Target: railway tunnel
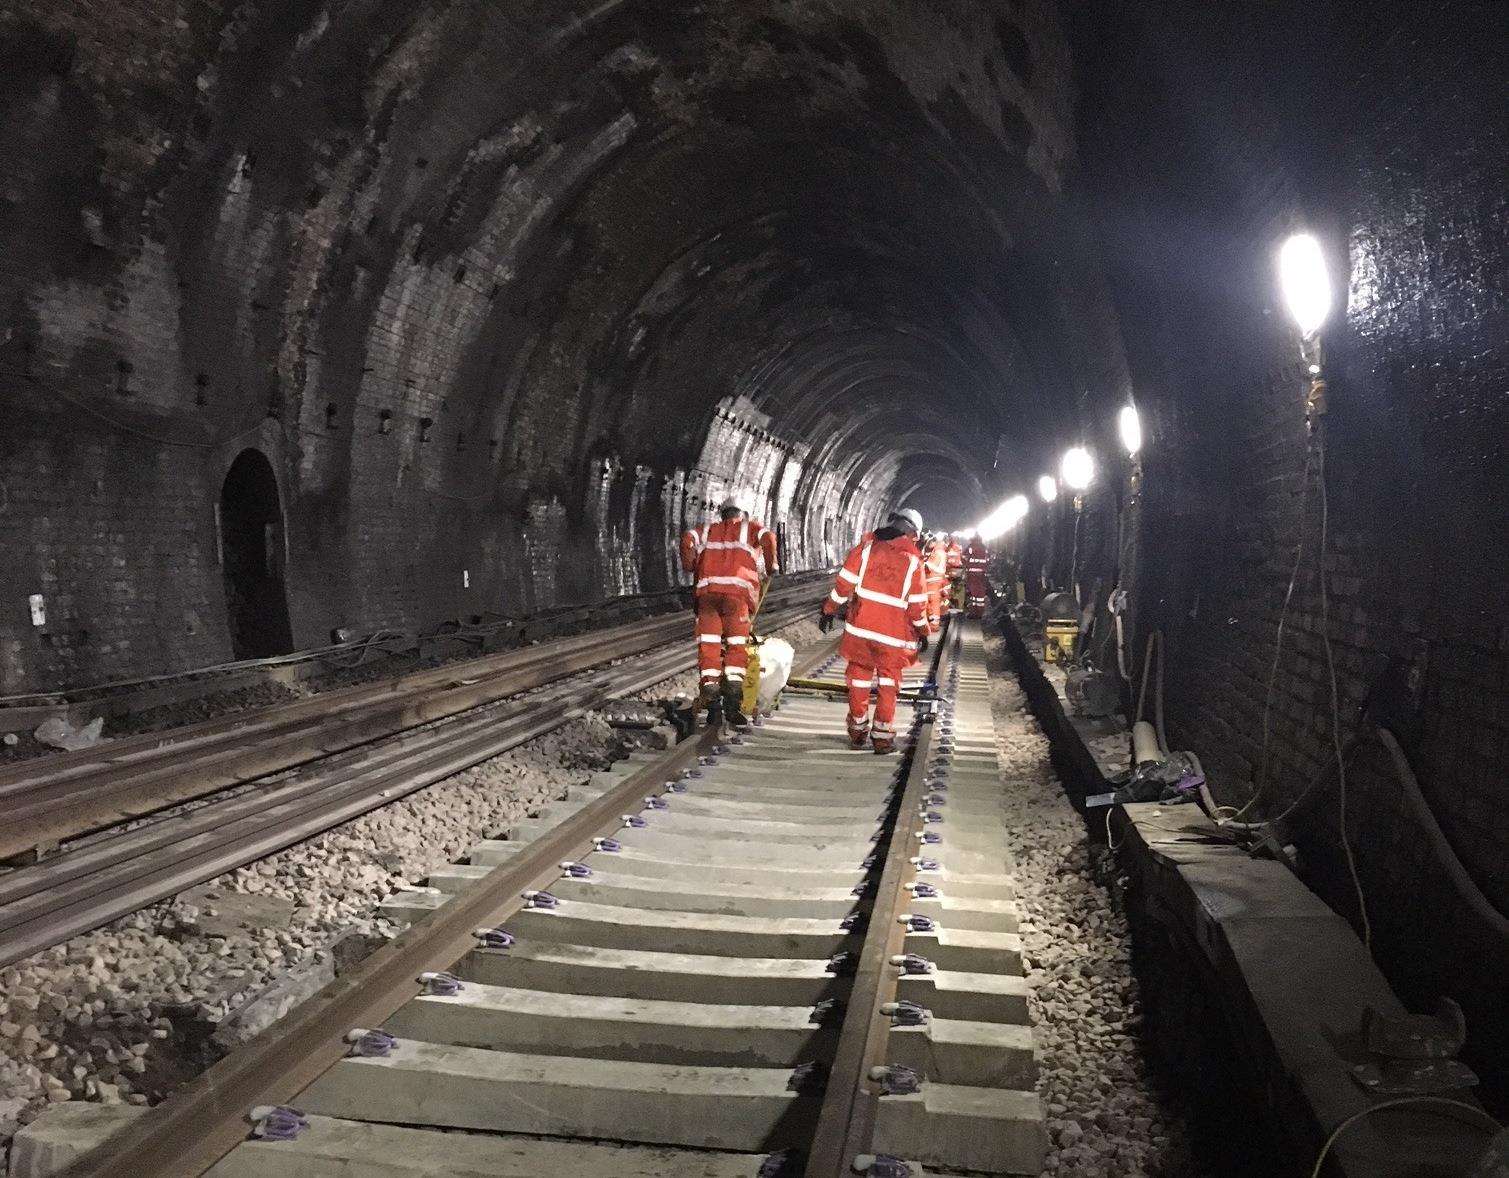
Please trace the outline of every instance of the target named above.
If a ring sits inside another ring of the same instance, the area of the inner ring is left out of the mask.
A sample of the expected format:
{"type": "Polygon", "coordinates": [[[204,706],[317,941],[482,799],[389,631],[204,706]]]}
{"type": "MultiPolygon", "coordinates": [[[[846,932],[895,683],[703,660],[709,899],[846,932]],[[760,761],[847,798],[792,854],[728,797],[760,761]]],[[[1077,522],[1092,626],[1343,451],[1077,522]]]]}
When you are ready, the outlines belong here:
{"type": "MultiPolygon", "coordinates": [[[[840,667],[811,623],[845,554],[898,507],[990,543],[992,596],[983,618],[955,617],[907,683],[892,807],[945,743],[966,814],[979,748],[999,746],[1000,881],[956,880],[983,912],[1011,890],[1037,1059],[1033,1073],[964,1087],[1037,1094],[1035,1129],[956,1127],[958,1140],[1037,1141],[1022,1154],[923,1155],[950,1134],[922,1123],[889,1144],[912,1173],[1037,1172],[1092,1175],[1492,1174],[1509,1103],[1509,820],[1505,820],[1508,660],[1505,11],[1484,0],[1206,4],[1188,0],[567,0],[552,3],[0,0],[0,796],[10,800],[0,852],[0,1140],[91,1139],[79,1107],[175,1109],[234,1052],[228,1023],[280,975],[331,976],[499,864],[505,828],[550,839],[650,762],[633,712],[681,687],[692,649],[678,539],[731,498],[774,531],[781,556],[764,623],[794,645],[800,687],[732,763],[772,742],[811,771],[840,667]]],[[[592,1171],[602,1157],[549,1152],[571,1136],[665,1148],[624,1173],[698,1173],[678,1150],[708,1149],[710,1174],[810,1172],[794,1106],[763,1139],[736,1145],[521,1126],[544,1153],[468,1157],[483,1172],[592,1171]]],[[[894,883],[880,854],[853,883],[866,907],[894,883]]]]}

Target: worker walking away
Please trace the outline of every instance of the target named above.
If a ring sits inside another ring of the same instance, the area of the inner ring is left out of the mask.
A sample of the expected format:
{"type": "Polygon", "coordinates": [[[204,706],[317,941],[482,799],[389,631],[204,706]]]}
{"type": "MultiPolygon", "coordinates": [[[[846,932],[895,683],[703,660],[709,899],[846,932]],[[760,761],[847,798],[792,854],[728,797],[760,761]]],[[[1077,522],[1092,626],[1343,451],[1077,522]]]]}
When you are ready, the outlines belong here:
{"type": "Polygon", "coordinates": [[[928,599],[927,604],[927,614],[930,633],[939,632],[944,611],[944,599],[947,582],[947,573],[946,569],[947,553],[945,533],[929,533],[926,537],[922,553],[928,599]]]}
{"type": "Polygon", "coordinates": [[[922,518],[916,511],[908,508],[892,512],[885,526],[864,536],[848,556],[822,609],[819,625],[824,634],[831,630],[839,607],[849,605],[839,651],[848,661],[846,675],[849,692],[848,734],[855,748],[861,748],[869,738],[877,755],[891,753],[895,746],[895,713],[902,673],[928,645],[927,592],[924,570],[917,540],[922,530],[922,518]],[[872,686],[876,697],[873,724],[869,716],[872,686]]]}
{"type": "Polygon", "coordinates": [[[946,571],[948,582],[946,593],[949,612],[963,609],[964,555],[964,546],[961,542],[964,533],[954,533],[947,536],[946,551],[946,571]]]}
{"type": "Polygon", "coordinates": [[[988,603],[990,591],[988,572],[990,557],[988,548],[981,538],[974,536],[965,551],[965,578],[966,616],[973,618],[984,618],[988,603]]]}
{"type": "Polygon", "coordinates": [[[775,533],[750,517],[731,499],[720,506],[719,521],[688,530],[681,538],[680,552],[683,569],[693,577],[700,686],[699,703],[706,708],[722,698],[723,715],[735,729],[746,729],[750,724],[740,705],[747,664],[752,615],[760,599],[762,581],[775,572],[777,561],[775,533]]]}

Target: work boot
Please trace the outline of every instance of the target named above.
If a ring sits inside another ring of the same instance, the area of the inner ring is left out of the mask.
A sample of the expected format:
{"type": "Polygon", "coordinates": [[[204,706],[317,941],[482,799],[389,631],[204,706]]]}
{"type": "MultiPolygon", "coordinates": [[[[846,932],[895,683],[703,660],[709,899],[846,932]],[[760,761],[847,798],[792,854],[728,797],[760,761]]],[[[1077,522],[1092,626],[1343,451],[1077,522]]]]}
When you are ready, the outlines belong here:
{"type": "Polygon", "coordinates": [[[703,710],[709,708],[719,699],[720,689],[719,682],[715,680],[704,681],[701,685],[697,702],[703,710]]]}
{"type": "Polygon", "coordinates": [[[877,736],[873,737],[872,743],[873,747],[873,752],[878,755],[885,755],[893,753],[895,750],[894,740],[889,737],[877,736]]]}
{"type": "Polygon", "coordinates": [[[723,715],[733,729],[744,732],[750,728],[750,721],[741,710],[742,698],[742,684],[736,683],[731,683],[724,688],[723,697],[723,715]]]}

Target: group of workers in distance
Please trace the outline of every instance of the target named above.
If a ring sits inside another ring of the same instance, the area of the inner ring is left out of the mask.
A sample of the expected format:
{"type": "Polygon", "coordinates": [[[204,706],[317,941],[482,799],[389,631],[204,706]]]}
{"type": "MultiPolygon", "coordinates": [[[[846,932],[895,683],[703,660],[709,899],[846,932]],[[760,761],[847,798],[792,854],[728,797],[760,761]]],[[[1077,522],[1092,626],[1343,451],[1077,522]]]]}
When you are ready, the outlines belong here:
{"type": "MultiPolygon", "coordinates": [[[[839,653],[847,659],[848,735],[855,749],[870,744],[877,755],[895,749],[895,713],[903,672],[923,655],[950,609],[963,605],[971,616],[982,616],[988,596],[988,549],[975,537],[966,549],[955,535],[926,532],[919,512],[901,507],[891,513],[883,526],[863,536],[849,553],[820,612],[819,628],[828,634],[846,608],[839,653]]],[[[701,706],[721,703],[723,715],[735,729],[747,728],[750,721],[741,707],[752,618],[759,606],[764,584],[778,566],[775,533],[746,514],[734,500],[721,506],[717,521],[686,531],[680,541],[681,566],[693,577],[701,706]]]]}

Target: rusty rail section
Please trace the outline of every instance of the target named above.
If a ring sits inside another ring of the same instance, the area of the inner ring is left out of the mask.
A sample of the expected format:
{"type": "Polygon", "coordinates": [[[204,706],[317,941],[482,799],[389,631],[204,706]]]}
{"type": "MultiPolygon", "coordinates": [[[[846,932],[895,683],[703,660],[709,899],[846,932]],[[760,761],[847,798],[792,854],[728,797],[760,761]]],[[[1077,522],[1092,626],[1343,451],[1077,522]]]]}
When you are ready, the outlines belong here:
{"type": "MultiPolygon", "coordinates": [[[[419,672],[378,683],[329,692],[313,698],[190,725],[165,734],[150,734],[112,741],[97,748],[19,764],[0,773],[0,801],[7,818],[0,830],[0,859],[45,852],[70,839],[411,730],[684,637],[685,615],[673,615],[419,672]]],[[[792,576],[773,589],[769,606],[779,609],[806,600],[816,581],[810,576],[792,576]]]]}
{"type": "MultiPolygon", "coordinates": [[[[521,894],[560,879],[559,862],[587,854],[595,837],[609,836],[622,828],[621,814],[648,794],[660,794],[666,780],[693,764],[717,742],[719,732],[710,729],[668,751],[522,849],[516,856],[415,924],[245,1045],[64,1171],[67,1178],[118,1178],[121,1174],[186,1176],[201,1174],[247,1137],[247,1110],[259,1105],[288,1103],[347,1053],[346,1033],[353,1027],[378,1027],[421,991],[420,973],[445,968],[475,947],[474,929],[502,924],[525,906],[521,894]]],[[[832,654],[831,641],[802,660],[804,671],[832,654]]]]}
{"type": "Polygon", "coordinates": [[[690,660],[680,646],[668,652],[628,662],[585,680],[577,678],[561,686],[303,766],[285,778],[202,806],[189,813],[157,819],[0,877],[0,967],[242,865],[262,858],[506,751],[624,695],[644,689],[683,669],[690,660]]]}

